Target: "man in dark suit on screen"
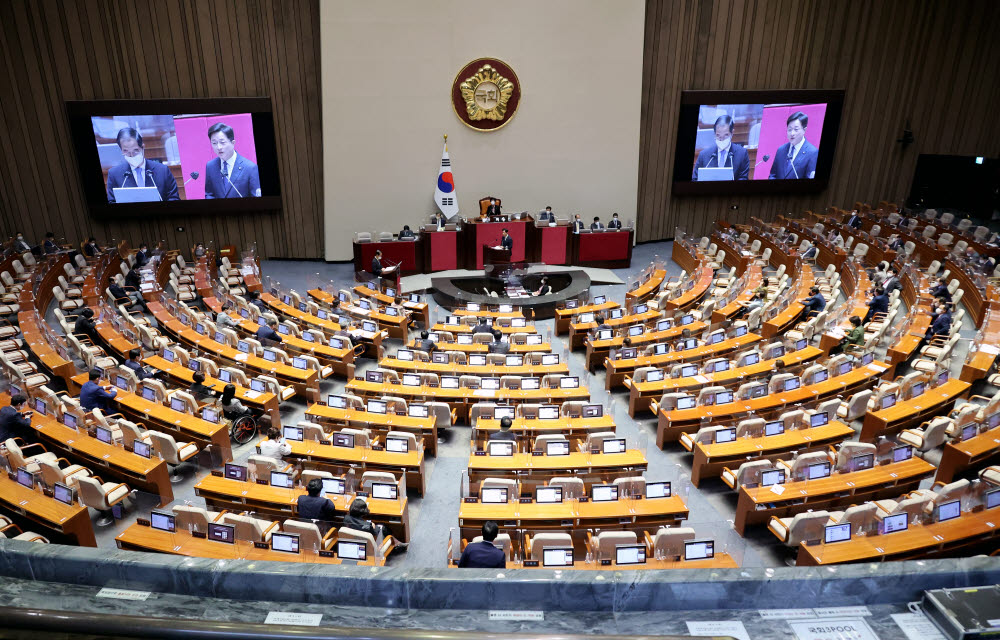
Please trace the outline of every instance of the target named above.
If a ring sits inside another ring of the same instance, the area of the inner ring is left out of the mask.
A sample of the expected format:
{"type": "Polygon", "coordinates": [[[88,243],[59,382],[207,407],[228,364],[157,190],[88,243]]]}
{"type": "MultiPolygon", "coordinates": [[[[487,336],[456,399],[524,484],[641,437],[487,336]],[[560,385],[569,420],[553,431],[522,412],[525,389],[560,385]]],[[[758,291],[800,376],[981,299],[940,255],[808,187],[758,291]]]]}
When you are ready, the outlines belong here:
{"type": "Polygon", "coordinates": [[[705,149],[700,152],[696,161],[692,176],[692,181],[698,181],[698,169],[703,168],[717,168],[732,167],[734,180],[747,180],[749,176],[749,155],[743,146],[732,141],[734,126],[733,118],[727,114],[717,118],[714,128],[715,134],[715,145],[705,149]]]}
{"type": "Polygon", "coordinates": [[[140,133],[135,128],[125,127],[118,132],[117,141],[124,157],[121,163],[109,169],[107,183],[107,197],[109,203],[116,203],[114,189],[119,188],[152,187],[156,188],[162,201],[179,200],[177,183],[169,168],[159,162],[146,158],[143,139],[140,133]]]}
{"type": "Polygon", "coordinates": [[[217,156],[206,164],[205,199],[225,198],[260,197],[261,193],[258,169],[257,165],[237,153],[234,146],[235,140],[234,129],[223,123],[217,123],[208,128],[208,136],[217,156]]]}
{"type": "Polygon", "coordinates": [[[790,115],[786,122],[786,130],[788,142],[777,149],[768,179],[814,179],[818,154],[818,149],[805,138],[806,131],[808,124],[808,116],[799,111],[790,115]]]}

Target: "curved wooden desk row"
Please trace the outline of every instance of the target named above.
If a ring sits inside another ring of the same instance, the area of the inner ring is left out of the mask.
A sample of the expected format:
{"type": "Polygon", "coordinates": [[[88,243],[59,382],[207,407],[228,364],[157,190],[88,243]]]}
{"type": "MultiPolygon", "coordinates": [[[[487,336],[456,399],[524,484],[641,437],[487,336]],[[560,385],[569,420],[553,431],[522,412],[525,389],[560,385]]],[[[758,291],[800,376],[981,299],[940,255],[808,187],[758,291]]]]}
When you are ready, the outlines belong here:
{"type": "MultiPolygon", "coordinates": [[[[339,310],[356,318],[375,321],[381,329],[386,330],[390,336],[405,341],[409,319],[404,315],[394,316],[381,312],[376,308],[369,311],[340,302],[339,310]]],[[[262,297],[269,306],[284,313],[289,309],[299,310],[284,303],[278,298],[271,294],[267,294],[262,297]]],[[[330,305],[335,298],[332,294],[319,290],[310,290],[308,294],[323,305],[330,305]]]]}
{"type": "Polygon", "coordinates": [[[612,360],[605,359],[606,375],[606,389],[610,391],[619,386],[625,386],[626,378],[634,374],[635,370],[641,367],[652,367],[665,368],[672,365],[686,363],[697,363],[743,350],[763,340],[763,336],[753,333],[748,333],[742,336],[727,339],[712,345],[702,345],[692,349],[677,351],[671,351],[658,355],[640,356],[635,358],[612,360]]]}
{"type": "Polygon", "coordinates": [[[523,377],[538,377],[555,374],[569,375],[569,365],[564,361],[554,365],[534,365],[528,364],[519,366],[495,365],[474,365],[451,363],[445,364],[429,362],[399,360],[394,357],[384,357],[378,363],[379,367],[389,369],[403,373],[434,373],[440,375],[473,375],[483,377],[518,376],[523,377]]]}
{"type": "MultiPolygon", "coordinates": [[[[384,305],[396,304],[400,304],[409,311],[412,315],[411,317],[425,327],[429,327],[429,305],[425,302],[413,302],[403,298],[394,298],[381,291],[376,291],[365,285],[357,285],[352,289],[356,295],[378,301],[384,305]]],[[[306,292],[316,300],[320,300],[321,294],[327,293],[318,289],[314,289],[306,292]]],[[[323,296],[323,302],[328,303],[326,296],[323,296]]],[[[514,312],[519,316],[521,312],[514,312]]],[[[329,300],[332,300],[332,296],[329,296],[329,300]]]]}
{"type": "Polygon", "coordinates": [[[505,402],[511,404],[525,403],[562,404],[563,402],[577,400],[584,401],[590,398],[589,390],[584,387],[573,389],[554,389],[520,390],[509,389],[487,390],[465,388],[451,389],[424,386],[414,387],[397,384],[368,382],[364,380],[356,379],[347,383],[347,392],[367,398],[378,398],[386,395],[401,397],[409,402],[425,400],[448,403],[455,411],[456,417],[460,420],[468,420],[470,407],[477,402],[505,402]]]}
{"type": "MultiPolygon", "coordinates": [[[[563,435],[570,441],[572,450],[576,450],[578,443],[585,441],[589,434],[609,431],[613,432],[617,429],[611,414],[604,414],[597,418],[561,416],[553,420],[519,417],[515,417],[510,430],[517,436],[522,449],[530,449],[536,437],[543,435],[563,435]]],[[[500,430],[500,419],[480,417],[472,431],[472,443],[478,449],[482,449],[491,434],[500,430]]]]}
{"type": "Polygon", "coordinates": [[[24,530],[34,530],[52,541],[90,547],[97,546],[89,509],[78,503],[68,505],[46,495],[39,489],[29,489],[10,479],[6,473],[0,473],[0,510],[11,516],[11,520],[24,530]]]}
{"type": "Polygon", "coordinates": [[[390,431],[401,431],[414,434],[423,444],[424,452],[436,457],[438,432],[435,416],[420,418],[401,415],[372,413],[362,410],[334,408],[321,403],[309,405],[305,413],[306,418],[324,426],[369,429],[376,435],[383,437],[390,431]]]}
{"type": "Polygon", "coordinates": [[[894,434],[906,428],[916,425],[937,415],[946,414],[951,405],[957,400],[967,396],[971,385],[958,379],[949,379],[946,383],[926,390],[923,394],[896,404],[890,408],[877,411],[870,411],[865,414],[859,440],[865,442],[873,442],[877,436],[894,434]]]}
{"type": "MultiPolygon", "coordinates": [[[[305,487],[284,488],[230,479],[213,474],[203,477],[195,486],[195,493],[204,499],[208,508],[213,510],[252,511],[262,517],[280,521],[298,516],[297,505],[298,497],[306,493],[305,487]]],[[[410,537],[407,496],[401,496],[399,500],[368,498],[370,518],[373,522],[387,525],[394,537],[404,542],[409,542],[410,537]]],[[[339,513],[346,513],[354,499],[354,494],[328,496],[339,513]]]]}
{"type": "MultiPolygon", "coordinates": [[[[615,565],[605,565],[595,562],[575,561],[572,566],[547,567],[542,566],[541,562],[525,564],[523,560],[506,562],[506,569],[542,569],[608,571],[659,570],[708,569],[723,569],[740,568],[733,557],[727,553],[715,553],[711,559],[695,560],[690,561],[657,559],[649,556],[644,564],[615,565]]],[[[459,559],[455,558],[450,567],[456,567],[459,559]]]]}
{"type": "Polygon", "coordinates": [[[58,277],[64,274],[63,265],[68,263],[68,256],[64,253],[45,259],[41,259],[30,271],[30,278],[24,283],[18,298],[19,309],[18,318],[18,326],[29,349],[42,366],[44,372],[53,377],[61,377],[68,386],[70,378],[75,374],[75,365],[71,360],[61,355],[49,342],[43,329],[35,322],[43,322],[48,308],[53,299],[52,288],[58,284],[58,277]],[[35,316],[37,310],[39,321],[35,316]]]}
{"type": "MultiPolygon", "coordinates": [[[[383,339],[389,333],[376,321],[376,331],[370,333],[351,331],[334,320],[320,318],[306,311],[301,310],[285,303],[269,293],[265,293],[260,297],[271,309],[288,318],[310,326],[310,327],[322,330],[327,337],[331,337],[338,331],[344,330],[351,333],[353,342],[365,343],[367,352],[375,358],[379,352],[383,339]]],[[[405,324],[401,333],[396,331],[400,338],[405,341],[405,324]]]]}
{"type": "MultiPolygon", "coordinates": [[[[650,309],[642,313],[624,315],[620,318],[605,318],[605,324],[612,329],[638,325],[648,326],[663,318],[663,314],[659,311],[650,309]]],[[[575,350],[584,346],[584,341],[590,337],[592,330],[598,328],[598,323],[594,321],[583,323],[571,323],[569,334],[570,348],[575,350]]]]}
{"type": "Polygon", "coordinates": [[[633,418],[640,412],[650,410],[654,400],[658,400],[666,393],[693,391],[708,386],[726,386],[731,388],[743,383],[771,374],[775,369],[775,363],[780,359],[787,369],[810,362],[823,355],[823,351],[811,345],[805,348],[787,353],[777,359],[763,360],[756,364],[708,374],[700,374],[689,377],[672,378],[667,377],[659,381],[637,383],[626,377],[625,384],[629,391],[629,413],[633,418]]]}
{"type": "Polygon", "coordinates": [[[568,333],[574,317],[586,313],[593,313],[606,312],[619,307],[618,303],[607,300],[600,304],[587,304],[572,308],[565,308],[555,309],[555,335],[563,335],[568,333]]]}
{"type": "Polygon", "coordinates": [[[847,473],[834,473],[827,477],[813,480],[788,482],[780,485],[748,488],[744,484],[739,487],[734,526],[739,535],[744,535],[748,526],[767,524],[772,517],[784,518],[810,510],[838,510],[865,502],[896,497],[917,488],[921,480],[936,472],[934,466],[920,458],[914,457],[905,461],[847,473]]]}
{"type": "MultiPolygon", "coordinates": [[[[599,366],[603,366],[612,349],[619,349],[624,346],[625,334],[629,328],[625,327],[616,335],[608,340],[598,340],[588,337],[585,341],[587,369],[594,372],[599,366]]],[[[629,337],[632,347],[642,348],[679,337],[684,329],[688,329],[693,335],[704,331],[709,325],[702,321],[694,321],[688,324],[675,326],[661,331],[651,331],[629,337]]]]}
{"type": "Polygon", "coordinates": [[[535,487],[545,485],[551,478],[570,476],[581,477],[588,492],[593,484],[609,484],[616,478],[643,475],[648,465],[644,452],[634,448],[621,453],[611,454],[571,451],[568,455],[556,456],[536,456],[529,453],[516,453],[512,456],[495,456],[471,454],[468,461],[469,487],[471,493],[478,494],[480,482],[489,478],[518,479],[524,494],[533,496],[535,487]]]}
{"type": "Polygon", "coordinates": [[[854,432],[848,425],[835,420],[823,426],[790,430],[778,435],[746,438],[738,438],[732,442],[707,444],[696,443],[694,447],[691,479],[694,486],[699,486],[702,478],[719,477],[725,469],[737,467],[744,462],[760,460],[777,460],[794,453],[803,453],[822,449],[838,444],[851,437],[854,432]]]}
{"type": "Polygon", "coordinates": [[[697,407],[690,409],[669,411],[662,409],[658,412],[657,445],[662,449],[666,442],[678,441],[681,434],[695,432],[705,422],[715,425],[731,424],[747,417],[752,413],[759,417],[767,417],[797,405],[838,396],[846,396],[874,385],[888,367],[883,363],[875,362],[816,384],[803,386],[792,391],[779,393],[748,400],[743,400],[723,405],[697,407]]]}
{"type": "Polygon", "coordinates": [[[951,483],[959,473],[974,467],[982,469],[1000,457],[1000,427],[984,431],[965,441],[950,441],[945,443],[937,474],[935,478],[936,482],[951,483]]]}
{"type": "Polygon", "coordinates": [[[653,268],[644,276],[639,286],[626,292],[625,300],[628,305],[633,306],[654,296],[661,286],[666,277],[666,270],[661,268],[653,268]]]}
{"type": "MultiPolygon", "coordinates": [[[[486,344],[462,344],[455,342],[442,342],[440,341],[436,343],[439,351],[456,351],[468,354],[473,353],[489,353],[489,346],[486,344]]],[[[551,353],[551,343],[544,342],[536,345],[510,343],[509,354],[536,353],[551,353]]],[[[415,348],[416,344],[416,339],[407,342],[407,348],[415,348]]]]}
{"type": "MultiPolygon", "coordinates": [[[[469,325],[462,324],[456,325],[450,325],[438,322],[433,325],[430,330],[436,332],[445,331],[453,334],[468,333],[473,333],[474,327],[469,325]]],[[[524,327],[502,326],[493,327],[498,330],[503,334],[506,335],[517,333],[522,333],[533,334],[538,333],[534,325],[529,324],[524,327]]]]}
{"type": "MultiPolygon", "coordinates": [[[[224,423],[215,424],[184,412],[175,411],[169,407],[143,398],[131,392],[119,389],[112,402],[118,411],[134,422],[142,423],[151,429],[168,433],[178,441],[193,442],[201,449],[210,445],[219,453],[224,462],[232,461],[233,457],[228,425],[224,423]]],[[[75,384],[82,386],[88,378],[86,372],[73,378],[75,384]]],[[[99,384],[106,385],[111,383],[106,380],[101,380],[99,384]]]]}

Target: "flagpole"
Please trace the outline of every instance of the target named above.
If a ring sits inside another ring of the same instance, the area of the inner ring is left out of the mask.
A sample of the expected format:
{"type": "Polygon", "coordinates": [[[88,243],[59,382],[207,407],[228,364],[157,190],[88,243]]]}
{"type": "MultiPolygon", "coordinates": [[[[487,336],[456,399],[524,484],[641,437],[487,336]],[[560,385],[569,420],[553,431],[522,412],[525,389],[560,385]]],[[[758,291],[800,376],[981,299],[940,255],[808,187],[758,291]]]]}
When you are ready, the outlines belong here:
{"type": "Polygon", "coordinates": [[[448,134],[444,134],[444,141],[445,149],[447,152],[447,142],[448,134]]]}

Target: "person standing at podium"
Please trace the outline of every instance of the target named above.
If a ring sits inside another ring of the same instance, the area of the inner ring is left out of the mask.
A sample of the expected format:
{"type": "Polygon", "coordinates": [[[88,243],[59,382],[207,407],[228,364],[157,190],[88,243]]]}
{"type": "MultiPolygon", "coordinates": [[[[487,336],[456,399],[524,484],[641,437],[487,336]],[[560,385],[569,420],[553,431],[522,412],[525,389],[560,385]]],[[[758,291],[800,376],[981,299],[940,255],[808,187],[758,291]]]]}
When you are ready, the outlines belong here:
{"type": "Polygon", "coordinates": [[[600,221],[598,216],[595,216],[592,223],[590,227],[592,231],[597,231],[604,230],[604,225],[600,221]]]}
{"type": "Polygon", "coordinates": [[[506,228],[502,229],[501,247],[504,249],[512,252],[513,244],[513,240],[506,228]]]}
{"type": "Polygon", "coordinates": [[[501,216],[501,208],[499,204],[497,204],[496,200],[491,198],[489,206],[487,207],[486,214],[487,217],[497,216],[501,216]]]}
{"type": "Polygon", "coordinates": [[[622,227],[621,223],[619,219],[619,215],[616,211],[613,215],[612,220],[608,224],[608,229],[620,230],[622,227]]]}
{"type": "Polygon", "coordinates": [[[383,272],[383,268],[381,262],[382,252],[377,249],[371,263],[371,272],[377,277],[381,277],[383,272]]]}

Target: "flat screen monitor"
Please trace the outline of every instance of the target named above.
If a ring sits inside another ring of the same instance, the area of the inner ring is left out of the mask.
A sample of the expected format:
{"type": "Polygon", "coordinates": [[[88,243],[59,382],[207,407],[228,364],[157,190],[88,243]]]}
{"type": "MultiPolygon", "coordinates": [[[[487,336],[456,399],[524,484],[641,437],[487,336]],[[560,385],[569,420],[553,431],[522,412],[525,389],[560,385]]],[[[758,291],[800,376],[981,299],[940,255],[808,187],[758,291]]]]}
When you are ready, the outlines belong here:
{"type": "Polygon", "coordinates": [[[109,429],[102,427],[98,426],[96,429],[96,436],[98,440],[106,444],[112,444],[112,433],[109,429]]]}
{"type": "Polygon", "coordinates": [[[865,453],[867,454],[862,454],[852,457],[851,462],[851,471],[859,471],[873,468],[875,455],[874,453],[865,453]]]}
{"type": "Polygon", "coordinates": [[[602,295],[600,296],[596,296],[593,301],[593,305],[602,305],[606,303],[606,296],[602,295]]]}
{"type": "MultiPolygon", "coordinates": [[[[419,303],[420,301],[420,295],[415,293],[412,293],[408,295],[408,301],[412,303],[419,303]]],[[[388,289],[387,292],[388,294],[388,289]]]]}
{"type": "Polygon", "coordinates": [[[54,499],[65,504],[70,505],[74,505],[74,490],[65,484],[56,482],[54,486],[53,491],[53,495],[54,499]]]}
{"type": "Polygon", "coordinates": [[[540,387],[540,378],[521,378],[520,385],[522,390],[538,390],[540,387]]]}
{"type": "Polygon", "coordinates": [[[445,320],[444,324],[448,326],[457,326],[461,324],[458,316],[452,315],[448,315],[445,320]]]}
{"type": "Polygon", "coordinates": [[[381,414],[387,414],[387,403],[381,400],[369,399],[366,404],[366,411],[370,413],[381,414]]]}
{"type": "Polygon", "coordinates": [[[470,354],[467,359],[468,364],[472,366],[483,366],[487,364],[487,359],[486,355],[480,354],[470,354]]]}
{"type": "Polygon", "coordinates": [[[616,545],[615,565],[630,565],[645,564],[646,560],[646,549],[645,545],[638,544],[636,545],[616,545]]]}
{"type": "Polygon", "coordinates": [[[908,514],[904,512],[904,513],[886,516],[882,521],[880,527],[880,534],[887,534],[906,530],[908,526],[908,514]]]}
{"type": "Polygon", "coordinates": [[[645,327],[641,325],[637,325],[628,327],[628,336],[637,336],[643,334],[645,327]]]}
{"type": "Polygon", "coordinates": [[[383,371],[376,371],[370,370],[365,372],[365,381],[373,383],[383,383],[383,371]]]}
{"type": "Polygon", "coordinates": [[[481,305],[477,303],[470,302],[466,304],[466,310],[472,312],[479,312],[481,309],[481,305]]]}
{"type": "Polygon", "coordinates": [[[618,501],[618,487],[615,485],[592,485],[592,500],[595,502],[599,502],[618,501]]]}
{"type": "Polygon", "coordinates": [[[558,440],[556,441],[550,441],[546,442],[546,456],[565,456],[570,454],[570,444],[568,440],[558,440]]]}
{"type": "MultiPolygon", "coordinates": [[[[37,397],[34,401],[34,411],[42,415],[46,415],[47,411],[47,406],[45,400],[37,397]]],[[[119,376],[117,377],[120,379],[123,377],[119,376]]],[[[127,380],[126,383],[127,386],[127,380]]]]}
{"type": "Polygon", "coordinates": [[[861,362],[862,366],[870,364],[874,361],[874,354],[870,352],[862,354],[861,362]]]}
{"type": "Polygon", "coordinates": [[[673,322],[669,319],[665,319],[657,322],[656,327],[656,331],[660,332],[668,330],[672,327],[673,322]]]}
{"type": "Polygon", "coordinates": [[[851,525],[850,523],[827,525],[824,530],[824,543],[828,544],[850,540],[851,536],[851,525]]]}
{"type": "Polygon", "coordinates": [[[764,424],[764,436],[770,436],[779,435],[784,433],[784,422],[780,420],[775,421],[769,421],[764,424]]]}
{"type": "Polygon", "coordinates": [[[526,344],[529,345],[542,345],[542,336],[538,334],[528,334],[526,344]]]}
{"type": "Polygon", "coordinates": [[[613,331],[609,329],[605,330],[601,330],[597,332],[597,340],[603,340],[601,341],[611,340],[613,337],[613,331]]]}
{"type": "Polygon", "coordinates": [[[347,405],[347,400],[345,397],[337,395],[329,395],[327,401],[327,405],[332,408],[346,409],[347,405]]]}
{"type": "Polygon", "coordinates": [[[269,349],[263,350],[263,359],[269,362],[276,362],[277,358],[277,355],[275,351],[269,349]]]}
{"type": "Polygon", "coordinates": [[[202,411],[202,419],[206,421],[214,424],[218,424],[219,420],[219,415],[217,410],[209,407],[205,407],[202,411]]]}
{"type": "Polygon", "coordinates": [[[549,504],[554,503],[561,503],[563,500],[563,491],[561,486],[540,486],[536,488],[536,494],[535,499],[536,503],[545,503],[549,504]]]}
{"type": "Polygon", "coordinates": [[[667,344],[661,344],[654,344],[654,355],[662,355],[667,353],[669,348],[667,344]]]}
{"type": "Polygon", "coordinates": [[[619,308],[610,310],[610,319],[621,319],[623,316],[623,310],[619,308]]]}
{"type": "Polygon", "coordinates": [[[880,405],[880,409],[884,410],[890,408],[895,405],[896,401],[896,393],[890,393],[885,395],[881,398],[880,405]]]}
{"type": "Polygon", "coordinates": [[[523,366],[523,355],[507,355],[505,358],[505,366],[523,366]]]}
{"type": "Polygon", "coordinates": [[[730,362],[723,360],[714,363],[713,368],[714,372],[722,372],[728,370],[730,366],[730,362]]]}
{"type": "Polygon", "coordinates": [[[542,420],[555,420],[559,418],[559,407],[552,405],[544,405],[539,407],[538,412],[538,418],[542,420]]]}
{"type": "Polygon", "coordinates": [[[264,381],[257,379],[251,379],[250,384],[251,390],[255,392],[262,393],[266,391],[266,385],[264,381]]]}
{"type": "Polygon", "coordinates": [[[500,390],[500,378],[481,378],[481,389],[488,390],[500,390]]]}
{"type": "Polygon", "coordinates": [[[681,317],[680,321],[680,325],[685,325],[690,324],[694,321],[694,317],[690,314],[686,314],[681,317]]]}
{"type": "Polygon", "coordinates": [[[736,428],[727,428],[725,429],[721,429],[714,432],[715,438],[715,443],[718,444],[732,442],[736,440],[736,428]]]}
{"type": "Polygon", "coordinates": [[[366,543],[346,540],[338,540],[335,551],[338,558],[346,560],[359,561],[365,561],[367,558],[367,550],[366,543]]]}
{"type": "Polygon", "coordinates": [[[679,410],[685,410],[694,408],[696,405],[696,398],[688,396],[688,397],[677,398],[676,407],[679,410]]]}
{"type": "Polygon", "coordinates": [[[16,481],[23,486],[32,490],[34,483],[34,477],[25,467],[21,467],[17,469],[16,476],[16,481]]]}
{"type": "Polygon", "coordinates": [[[230,463],[225,463],[224,468],[224,477],[241,482],[246,482],[248,478],[248,469],[246,466],[230,463]]]}
{"type": "Polygon", "coordinates": [[[912,386],[910,393],[910,397],[916,397],[924,393],[925,387],[925,383],[919,382],[912,386]]]}
{"type": "Polygon", "coordinates": [[[935,382],[935,386],[940,386],[948,382],[950,376],[948,370],[944,370],[937,375],[935,382]]]}
{"type": "Polygon", "coordinates": [[[390,499],[394,500],[398,499],[398,486],[394,483],[373,482],[371,485],[371,494],[372,498],[383,499],[390,499]]]}
{"type": "Polygon", "coordinates": [[[175,397],[171,399],[170,404],[170,408],[175,411],[180,412],[186,412],[186,405],[184,401],[180,398],[175,397]]]}
{"type": "Polygon", "coordinates": [[[769,357],[773,359],[779,358],[783,356],[785,352],[784,346],[779,345],[769,350],[769,357]]]}
{"type": "Polygon", "coordinates": [[[686,541],[684,544],[684,560],[687,561],[710,559],[714,558],[714,541],[710,540],[692,541],[686,541]]]}
{"type": "Polygon", "coordinates": [[[985,494],[985,508],[988,509],[995,508],[1000,506],[1000,489],[996,489],[989,492],[985,494]]]}
{"type": "Polygon", "coordinates": [[[455,389],[459,388],[459,378],[452,376],[441,376],[440,379],[440,384],[442,389],[455,389]]]}
{"type": "Polygon", "coordinates": [[[508,488],[504,487],[485,487],[481,489],[481,502],[485,504],[504,504],[508,502],[508,488]]]}
{"type": "Polygon", "coordinates": [[[318,309],[316,313],[317,317],[323,320],[327,320],[329,316],[326,310],[320,309],[318,309]]]}
{"type": "Polygon", "coordinates": [[[322,478],[322,494],[324,497],[328,495],[344,495],[346,491],[345,480],[342,478],[322,478]]]}
{"type": "Polygon", "coordinates": [[[717,332],[709,335],[707,342],[707,344],[711,345],[719,343],[723,341],[725,337],[723,332],[717,332]]]}
{"type": "Polygon", "coordinates": [[[250,350],[250,344],[240,339],[237,344],[237,348],[240,352],[245,354],[249,354],[250,350]]]}
{"type": "Polygon", "coordinates": [[[199,322],[198,324],[197,322],[194,328],[197,334],[204,335],[206,333],[204,324],[199,322]]]}
{"type": "Polygon", "coordinates": [[[293,484],[292,477],[290,473],[271,470],[270,475],[269,484],[272,486],[282,488],[292,488],[293,484]]]}
{"type": "Polygon", "coordinates": [[[328,346],[333,349],[344,349],[344,343],[342,339],[335,337],[331,337],[328,341],[328,346]]]}
{"type": "Polygon", "coordinates": [[[633,309],[632,314],[637,315],[645,314],[648,310],[648,306],[645,304],[639,304],[633,309]]]}
{"type": "Polygon", "coordinates": [[[798,389],[800,386],[800,380],[797,378],[792,378],[784,381],[783,390],[786,392],[792,391],[798,389]]]}
{"type": "Polygon", "coordinates": [[[136,439],[133,443],[133,453],[142,457],[149,459],[151,456],[151,445],[140,440],[136,439]]]}
{"type": "Polygon", "coordinates": [[[174,514],[161,511],[152,511],[150,515],[150,524],[151,528],[162,531],[173,533],[176,531],[176,523],[174,514]]]}
{"type": "Polygon", "coordinates": [[[715,394],[715,399],[714,404],[717,405],[732,403],[734,399],[734,395],[732,391],[723,391],[715,394]]]}
{"type": "Polygon", "coordinates": [[[523,328],[527,326],[527,322],[525,318],[511,318],[511,327],[516,328],[523,328]]]}
{"type": "Polygon", "coordinates": [[[371,310],[371,307],[370,303],[366,300],[363,299],[358,301],[358,305],[362,310],[369,311],[371,310]]]}
{"type": "Polygon", "coordinates": [[[990,414],[990,415],[986,417],[986,424],[989,429],[993,429],[1000,425],[1000,412],[990,414]]]}
{"type": "Polygon", "coordinates": [[[954,519],[960,517],[962,512],[960,500],[953,500],[936,505],[937,521],[941,522],[954,519]]]}
{"type": "Polygon", "coordinates": [[[811,384],[815,384],[823,382],[828,379],[828,373],[825,369],[817,372],[813,375],[811,380],[811,384]]]}
{"type": "Polygon", "coordinates": [[[913,447],[908,445],[904,445],[902,446],[894,447],[892,451],[894,463],[904,462],[912,458],[913,447]]]}
{"type": "Polygon", "coordinates": [[[149,387],[144,386],[141,392],[142,398],[149,401],[156,401],[156,393],[154,389],[149,387]]]}
{"type": "Polygon", "coordinates": [[[852,368],[852,363],[848,361],[849,362],[843,362],[839,364],[838,371],[838,375],[844,375],[851,372],[852,368]]]}
{"type": "Polygon", "coordinates": [[[543,354],[541,360],[541,364],[545,366],[555,365],[559,364],[559,354],[543,354]]]}
{"type": "Polygon", "coordinates": [[[746,325],[741,325],[736,327],[734,333],[734,337],[737,338],[747,335],[748,329],[746,325]]]}
{"type": "Polygon", "coordinates": [[[978,426],[975,422],[971,424],[965,425],[962,429],[960,438],[962,442],[974,438],[978,433],[978,426]]]}
{"type": "Polygon", "coordinates": [[[287,533],[273,533],[271,539],[271,546],[272,550],[286,553],[299,554],[299,535],[287,533]]]}
{"type": "Polygon", "coordinates": [[[584,405],[581,413],[582,417],[587,418],[597,418],[603,416],[603,405],[597,404],[584,405]]]}
{"type": "Polygon", "coordinates": [[[573,554],[573,548],[559,548],[547,547],[542,549],[542,567],[568,567],[573,566],[574,561],[573,554]]]}
{"type": "Polygon", "coordinates": [[[362,321],[362,331],[369,333],[375,333],[377,330],[377,326],[375,322],[369,321],[362,321]]]}
{"type": "Polygon", "coordinates": [[[449,364],[449,358],[448,354],[435,352],[431,354],[431,359],[432,363],[437,364],[449,364]]]}
{"type": "Polygon", "coordinates": [[[338,298],[341,303],[347,302],[349,298],[347,294],[343,292],[339,292],[338,294],[338,298]]]}
{"type": "Polygon", "coordinates": [[[290,330],[287,325],[283,324],[279,324],[278,329],[278,333],[282,335],[289,335],[290,331],[290,330]]]}
{"type": "Polygon", "coordinates": [[[120,389],[125,391],[129,390],[129,380],[124,376],[118,375],[115,379],[115,386],[120,389]]]}
{"type": "Polygon", "coordinates": [[[223,345],[226,341],[226,338],[224,334],[218,331],[216,331],[214,335],[214,340],[219,343],[223,345]]]}
{"type": "Polygon", "coordinates": [[[308,368],[308,363],[306,359],[301,357],[293,357],[291,362],[292,366],[297,369],[304,370],[308,368]]]}
{"type": "Polygon", "coordinates": [[[647,499],[662,498],[666,498],[671,496],[671,482],[647,482],[645,486],[645,496],[647,499]]]}
{"type": "Polygon", "coordinates": [[[499,420],[506,417],[507,418],[514,419],[515,415],[515,407],[511,406],[496,406],[493,411],[493,419],[499,420]]]}
{"type": "Polygon", "coordinates": [[[353,448],[355,445],[355,438],[354,434],[348,433],[334,433],[332,437],[332,445],[335,446],[347,448],[353,448]]]}
{"type": "Polygon", "coordinates": [[[421,386],[422,382],[421,377],[419,374],[404,373],[402,376],[402,384],[405,386],[409,386],[414,387],[421,386]]]}
{"type": "Polygon", "coordinates": [[[602,441],[602,452],[605,454],[610,454],[625,453],[626,449],[626,438],[609,438],[602,441]]]}
{"type": "Polygon", "coordinates": [[[211,540],[231,544],[235,544],[235,525],[230,525],[214,523],[208,523],[207,537],[211,540]]]}
{"type": "Polygon", "coordinates": [[[491,457],[511,457],[514,453],[514,442],[506,441],[490,441],[488,444],[488,452],[491,457]]]}
{"type": "Polygon", "coordinates": [[[427,418],[429,415],[429,408],[427,405],[419,404],[409,404],[408,407],[408,417],[427,418]]]}
{"type": "Polygon", "coordinates": [[[567,309],[571,309],[578,308],[579,306],[579,301],[575,300],[568,300],[565,305],[566,310],[567,309]]]}
{"type": "Polygon", "coordinates": [[[806,479],[813,480],[829,477],[831,472],[831,464],[827,461],[816,463],[808,466],[806,470],[806,479]]]}
{"type": "Polygon", "coordinates": [[[664,380],[665,372],[661,369],[655,369],[646,373],[646,382],[656,382],[664,380]]]}
{"type": "Polygon", "coordinates": [[[785,471],[782,469],[774,469],[770,470],[766,470],[761,473],[760,480],[761,487],[765,487],[778,484],[784,484],[785,480],[785,471]]]}
{"type": "Polygon", "coordinates": [[[825,412],[819,412],[821,413],[811,414],[809,418],[810,422],[810,427],[819,427],[827,425],[829,421],[829,415],[825,412]]]}
{"type": "Polygon", "coordinates": [[[387,452],[400,453],[407,453],[408,451],[409,442],[407,438],[404,438],[392,436],[387,436],[385,442],[385,448],[387,452]]]}
{"type": "Polygon", "coordinates": [[[692,377],[698,374],[698,367],[695,365],[686,365],[681,368],[680,373],[680,377],[692,377]]]}
{"type": "Polygon", "coordinates": [[[805,349],[808,343],[809,342],[805,339],[799,339],[795,344],[795,350],[800,350],[805,349]]]}
{"type": "Polygon", "coordinates": [[[302,427],[292,426],[287,426],[287,425],[282,428],[283,436],[286,440],[298,441],[301,442],[304,436],[302,427]]]}

